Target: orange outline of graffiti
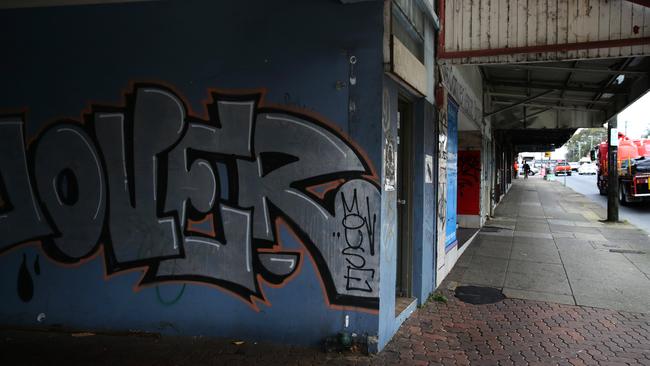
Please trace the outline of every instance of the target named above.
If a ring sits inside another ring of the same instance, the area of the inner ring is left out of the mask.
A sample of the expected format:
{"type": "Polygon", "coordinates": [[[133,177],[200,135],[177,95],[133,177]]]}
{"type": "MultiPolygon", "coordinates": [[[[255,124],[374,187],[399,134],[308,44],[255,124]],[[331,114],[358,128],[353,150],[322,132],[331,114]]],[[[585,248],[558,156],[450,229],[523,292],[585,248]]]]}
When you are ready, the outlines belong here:
{"type": "MultiPolygon", "coordinates": [[[[211,94],[224,94],[232,96],[259,95],[258,108],[272,108],[309,117],[314,121],[333,130],[362,157],[371,174],[362,174],[362,177],[379,184],[379,177],[375,168],[366,152],[339,127],[321,114],[313,111],[286,105],[265,102],[266,88],[250,89],[231,89],[207,88],[209,97],[201,101],[202,109],[201,114],[194,111],[191,104],[175,86],[163,81],[129,81],[128,86],[121,91],[122,100],[121,104],[88,101],[77,118],[63,116],[51,118],[24,142],[27,151],[38,136],[53,123],[64,121],[75,122],[82,126],[86,125],[86,116],[92,116],[93,106],[111,106],[117,108],[126,108],[125,98],[134,92],[138,84],[150,84],[164,87],[174,92],[175,96],[181,99],[186,109],[186,117],[198,118],[209,122],[208,105],[216,103],[211,94]]],[[[60,267],[67,268],[75,268],[101,257],[104,270],[103,280],[108,281],[114,276],[140,271],[141,275],[131,290],[136,293],[145,288],[162,284],[160,283],[140,284],[151,266],[143,265],[109,273],[106,265],[105,246],[103,242],[99,242],[91,253],[73,263],[64,263],[57,261],[41,250],[42,240],[29,240],[22,243],[18,243],[0,254],[4,256],[18,249],[22,249],[28,246],[39,246],[39,251],[51,262],[60,267]]],[[[258,302],[271,307],[264,292],[263,284],[273,288],[281,288],[301,272],[303,259],[299,261],[298,266],[294,272],[284,280],[282,284],[272,284],[262,278],[261,274],[257,274],[256,278],[261,298],[250,295],[247,301],[239,294],[218,285],[192,280],[167,281],[163,283],[190,283],[216,289],[233,296],[241,300],[255,311],[259,312],[258,302]]],[[[336,310],[347,310],[378,315],[380,310],[361,307],[337,305],[330,303],[326,288],[315,261],[309,250],[301,249],[292,252],[300,253],[302,258],[308,257],[312,264],[320,284],[324,299],[328,308],[336,310]]],[[[346,182],[340,178],[332,181],[306,188],[309,192],[322,199],[330,191],[337,188],[346,182]],[[325,186],[326,190],[320,193],[313,189],[320,186],[325,186]]],[[[30,108],[18,108],[11,110],[1,110],[2,114],[24,115],[23,125],[27,123],[30,108]]],[[[303,242],[282,218],[276,218],[275,222],[277,233],[282,222],[297,242],[305,248],[303,242]]],[[[278,252],[282,245],[282,241],[278,234],[277,243],[271,248],[261,248],[257,250],[262,253],[278,252]]],[[[200,221],[187,220],[188,224],[205,222],[213,213],[209,213],[200,221]]],[[[209,235],[215,235],[214,227],[211,233],[205,233],[209,235]]]]}

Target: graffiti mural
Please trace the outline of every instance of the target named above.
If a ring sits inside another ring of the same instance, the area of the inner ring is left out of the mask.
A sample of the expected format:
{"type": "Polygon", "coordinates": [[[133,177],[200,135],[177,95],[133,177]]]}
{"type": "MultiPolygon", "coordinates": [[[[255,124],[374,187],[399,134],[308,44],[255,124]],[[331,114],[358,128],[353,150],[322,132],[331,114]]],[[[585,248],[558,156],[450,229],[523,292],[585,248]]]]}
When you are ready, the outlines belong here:
{"type": "MultiPolygon", "coordinates": [[[[80,263],[102,252],[108,275],[140,267],[145,272],[138,286],[173,281],[208,283],[229,291],[254,306],[254,299],[265,301],[260,281],[279,286],[295,275],[307,253],[319,272],[329,304],[378,309],[379,242],[377,233],[380,190],[375,172],[359,150],[335,130],[313,118],[290,110],[262,105],[262,94],[235,95],[212,92],[203,118],[189,112],[185,102],[172,89],[152,84],[137,84],[125,98],[124,107],[93,106],[82,122],[63,120],[47,127],[25,149],[24,116],[5,116],[0,119],[0,235],[0,254],[29,241],[40,241],[42,250],[57,263],[80,263]],[[279,236],[279,225],[287,225],[307,250],[284,250],[279,236]]],[[[27,302],[32,295],[27,290],[21,297],[27,302]]]]}
{"type": "Polygon", "coordinates": [[[447,107],[439,108],[438,129],[438,147],[437,151],[438,165],[438,179],[437,214],[437,234],[436,261],[437,269],[443,268],[445,262],[445,241],[447,217],[447,162],[448,158],[447,149],[447,133],[448,129],[447,122],[447,107]]]}
{"type": "MultiPolygon", "coordinates": [[[[472,89],[468,86],[463,77],[459,73],[458,68],[451,65],[446,65],[444,64],[439,66],[441,82],[449,93],[454,96],[454,99],[457,103],[459,108],[465,112],[469,117],[475,121],[483,121],[481,99],[475,95],[472,89]]],[[[481,122],[480,125],[485,124],[481,122]]]]}
{"type": "Polygon", "coordinates": [[[460,150],[458,154],[458,214],[467,215],[480,215],[480,206],[481,172],[481,152],[478,150],[460,150]]]}
{"type": "Polygon", "coordinates": [[[395,147],[395,139],[393,136],[393,132],[391,128],[390,118],[390,114],[393,109],[389,92],[386,88],[383,92],[382,117],[382,127],[385,136],[384,141],[384,146],[383,150],[384,154],[383,161],[384,159],[384,191],[395,191],[397,178],[397,151],[395,147]]]}
{"type": "Polygon", "coordinates": [[[456,244],[457,216],[458,165],[457,164],[458,158],[457,154],[458,148],[458,105],[448,97],[447,104],[447,169],[446,190],[447,194],[446,201],[445,248],[448,249],[456,244]]]}

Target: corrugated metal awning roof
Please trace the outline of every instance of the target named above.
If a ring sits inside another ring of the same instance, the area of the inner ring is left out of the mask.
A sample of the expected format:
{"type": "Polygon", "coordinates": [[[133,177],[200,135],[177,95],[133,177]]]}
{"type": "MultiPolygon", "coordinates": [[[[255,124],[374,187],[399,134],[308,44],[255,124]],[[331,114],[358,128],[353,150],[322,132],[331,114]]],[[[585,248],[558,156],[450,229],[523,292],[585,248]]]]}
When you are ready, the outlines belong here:
{"type": "Polygon", "coordinates": [[[646,92],[649,85],[650,57],[626,57],[624,58],[592,59],[558,62],[514,64],[493,64],[480,66],[486,88],[487,99],[485,116],[492,118],[494,129],[531,128],[541,129],[548,128],[565,128],[598,127],[646,92]]]}

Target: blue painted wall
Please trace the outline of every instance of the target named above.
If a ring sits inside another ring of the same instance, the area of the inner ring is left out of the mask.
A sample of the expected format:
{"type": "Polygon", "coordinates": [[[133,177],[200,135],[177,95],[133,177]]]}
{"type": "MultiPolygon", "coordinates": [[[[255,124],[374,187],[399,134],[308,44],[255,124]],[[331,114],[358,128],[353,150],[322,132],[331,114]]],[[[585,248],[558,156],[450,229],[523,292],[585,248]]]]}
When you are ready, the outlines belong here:
{"type": "MultiPolygon", "coordinates": [[[[413,116],[411,133],[413,159],[412,168],[413,180],[412,207],[413,212],[412,233],[412,295],[420,306],[426,301],[434,286],[434,269],[431,264],[434,263],[435,223],[435,208],[434,187],[432,183],[425,183],[425,154],[433,155],[435,136],[435,108],[424,98],[413,100],[413,116]]],[[[397,195],[395,190],[383,190],[382,195],[382,253],[380,267],[381,274],[379,338],[378,343],[380,349],[385,346],[409,314],[395,315],[396,290],[395,290],[397,265],[395,261],[397,254],[398,236],[396,231],[398,214],[397,205],[397,195]]],[[[397,147],[398,95],[408,93],[389,77],[384,77],[384,108],[382,120],[384,141],[385,145],[392,144],[397,147]]],[[[388,157],[384,156],[385,166],[388,157]]]]}
{"type": "MultiPolygon", "coordinates": [[[[257,1],[227,2],[199,1],[161,2],[10,10],[0,12],[0,38],[6,53],[0,60],[0,111],[23,113],[26,140],[37,138],[41,130],[61,118],[78,119],[93,104],[124,106],[124,92],[137,93],[131,82],[145,82],[172,86],[175,94],[183,98],[189,110],[202,112],[211,87],[230,95],[265,89],[264,103],[306,116],[318,126],[332,124],[334,133],[363,155],[361,159],[380,174],[382,147],[381,119],[383,2],[343,5],[336,1],[257,1]],[[349,85],[351,55],[357,58],[353,73],[358,83],[349,85]],[[356,107],[352,113],[349,106],[352,101],[356,107]]],[[[0,323],[39,326],[58,324],[81,329],[133,329],[178,334],[200,334],[312,344],[343,329],[345,314],[350,315],[350,331],[374,335],[378,333],[378,311],[366,303],[344,309],[327,304],[338,300],[325,293],[321,285],[322,271],[309,259],[305,246],[283,225],[277,233],[285,251],[303,253],[300,271],[277,287],[260,282],[267,303],[255,302],[258,311],[230,291],[190,281],[166,282],[134,290],[144,272],[141,267],[106,275],[109,260],[103,255],[88,255],[82,263],[61,264],[36,241],[0,247],[0,323]],[[34,295],[27,301],[17,293],[18,283],[27,277],[31,278],[34,295]],[[47,317],[37,322],[40,312],[47,317]]],[[[221,198],[227,197],[228,186],[220,182],[221,198]]],[[[381,291],[394,287],[394,282],[381,283],[381,291]]],[[[11,178],[0,168],[5,184],[11,178]]],[[[94,253],[104,253],[105,247],[99,246],[94,253]]],[[[388,256],[382,264],[395,259],[388,256]]],[[[376,221],[382,222],[378,211],[376,221]]]]}
{"type": "MultiPolygon", "coordinates": [[[[378,345],[379,349],[383,348],[388,342],[399,326],[395,320],[396,274],[397,242],[398,238],[397,231],[397,190],[386,190],[383,186],[382,199],[381,255],[380,272],[381,282],[380,297],[379,332],[378,345]]],[[[387,76],[384,79],[384,94],[383,101],[384,109],[382,114],[383,136],[386,147],[392,144],[392,148],[384,148],[385,154],[389,154],[391,150],[395,152],[397,147],[398,90],[397,84],[387,76]]],[[[386,176],[387,161],[391,156],[385,156],[382,171],[382,176],[386,176]]]]}

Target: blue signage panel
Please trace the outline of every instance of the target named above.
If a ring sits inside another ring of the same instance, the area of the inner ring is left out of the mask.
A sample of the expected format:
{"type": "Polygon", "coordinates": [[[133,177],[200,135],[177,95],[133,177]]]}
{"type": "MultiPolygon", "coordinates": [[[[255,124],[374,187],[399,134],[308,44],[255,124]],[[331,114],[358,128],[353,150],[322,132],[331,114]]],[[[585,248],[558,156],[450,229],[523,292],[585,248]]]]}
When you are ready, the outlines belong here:
{"type": "Polygon", "coordinates": [[[447,194],[446,217],[446,233],[445,248],[448,249],[455,245],[457,240],[456,236],[457,216],[457,178],[458,170],[457,166],[458,140],[458,106],[449,98],[448,103],[447,120],[448,124],[447,135],[447,194]]]}

